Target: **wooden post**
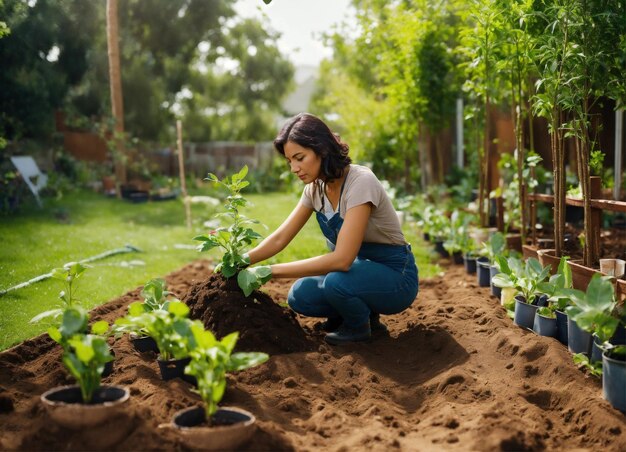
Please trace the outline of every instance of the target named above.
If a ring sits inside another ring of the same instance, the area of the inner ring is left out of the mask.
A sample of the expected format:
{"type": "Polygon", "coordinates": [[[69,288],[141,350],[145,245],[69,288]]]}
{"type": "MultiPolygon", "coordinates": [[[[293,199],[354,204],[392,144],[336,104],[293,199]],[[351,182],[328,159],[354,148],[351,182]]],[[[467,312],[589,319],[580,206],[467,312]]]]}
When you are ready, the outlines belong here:
{"type": "Polygon", "coordinates": [[[186,224],[188,229],[191,229],[192,225],[190,205],[190,201],[187,193],[186,186],[185,171],[183,154],[182,133],[182,122],[178,119],[176,123],[177,133],[177,146],[179,169],[179,173],[181,184],[181,194],[183,197],[185,207],[186,219],[186,224]]]}
{"type": "MultiPolygon", "coordinates": [[[[587,240],[592,240],[595,245],[590,248],[596,252],[590,257],[591,265],[597,265],[600,257],[600,243],[601,227],[602,209],[591,207],[591,226],[593,228],[589,232],[590,237],[584,238],[587,240]]],[[[590,196],[592,200],[601,198],[601,178],[597,176],[590,176],[590,196]]]]}

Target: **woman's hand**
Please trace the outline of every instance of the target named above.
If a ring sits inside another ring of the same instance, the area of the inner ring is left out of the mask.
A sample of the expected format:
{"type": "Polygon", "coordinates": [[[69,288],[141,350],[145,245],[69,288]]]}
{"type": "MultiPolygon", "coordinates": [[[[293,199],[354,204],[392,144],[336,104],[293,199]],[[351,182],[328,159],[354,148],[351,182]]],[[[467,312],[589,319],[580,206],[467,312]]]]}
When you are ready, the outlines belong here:
{"type": "Polygon", "coordinates": [[[248,267],[240,271],[237,277],[238,286],[243,290],[245,296],[249,296],[254,291],[270,280],[272,276],[272,268],[267,264],[266,266],[260,266],[248,267]]]}

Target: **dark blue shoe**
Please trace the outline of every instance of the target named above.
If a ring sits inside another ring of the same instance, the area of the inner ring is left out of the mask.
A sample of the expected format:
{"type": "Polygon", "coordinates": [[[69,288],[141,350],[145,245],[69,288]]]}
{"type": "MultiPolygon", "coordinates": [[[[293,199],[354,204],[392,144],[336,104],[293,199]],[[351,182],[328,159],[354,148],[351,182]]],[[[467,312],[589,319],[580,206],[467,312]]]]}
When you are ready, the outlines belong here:
{"type": "Polygon", "coordinates": [[[367,341],[371,339],[371,330],[369,324],[365,324],[364,326],[356,328],[349,328],[344,325],[341,326],[337,331],[329,333],[325,336],[325,341],[332,345],[338,345],[346,343],[355,342],[367,341]]]}
{"type": "Polygon", "coordinates": [[[314,325],[314,331],[332,332],[336,331],[343,323],[343,319],[340,317],[332,317],[320,322],[319,322],[314,325]]]}
{"type": "Polygon", "coordinates": [[[370,315],[370,327],[372,334],[376,334],[377,333],[381,334],[388,333],[388,329],[386,325],[383,324],[380,320],[380,314],[372,312],[370,315]]]}

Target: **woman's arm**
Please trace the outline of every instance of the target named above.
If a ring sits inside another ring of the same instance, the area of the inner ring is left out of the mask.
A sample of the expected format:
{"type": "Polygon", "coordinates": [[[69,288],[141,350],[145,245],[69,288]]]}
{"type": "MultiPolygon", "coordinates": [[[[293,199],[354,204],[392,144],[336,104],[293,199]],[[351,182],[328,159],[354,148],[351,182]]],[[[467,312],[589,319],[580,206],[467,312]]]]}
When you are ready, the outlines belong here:
{"type": "Polygon", "coordinates": [[[320,256],[294,262],[271,265],[273,278],[285,278],[321,275],[336,271],[347,271],[355,260],[364,238],[372,207],[370,202],[353,207],[347,211],[338,237],[336,246],[333,252],[320,256]]]}
{"type": "Polygon", "coordinates": [[[254,264],[269,258],[275,255],[284,249],[293,239],[306,223],[314,210],[304,206],[300,201],[286,220],[272,233],[248,253],[250,259],[250,263],[254,264]]]}

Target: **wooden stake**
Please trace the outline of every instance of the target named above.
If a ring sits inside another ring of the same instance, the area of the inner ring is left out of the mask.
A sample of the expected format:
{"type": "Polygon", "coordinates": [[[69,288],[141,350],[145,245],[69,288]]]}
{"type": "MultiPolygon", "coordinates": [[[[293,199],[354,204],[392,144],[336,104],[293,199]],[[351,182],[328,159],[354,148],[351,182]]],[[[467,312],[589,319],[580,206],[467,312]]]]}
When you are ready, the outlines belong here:
{"type": "Polygon", "coordinates": [[[177,131],[177,146],[179,169],[179,174],[181,182],[181,194],[182,194],[185,207],[186,219],[187,228],[191,230],[192,226],[190,203],[186,188],[185,170],[184,163],[183,153],[182,136],[182,122],[178,119],[176,123],[177,131]]]}

